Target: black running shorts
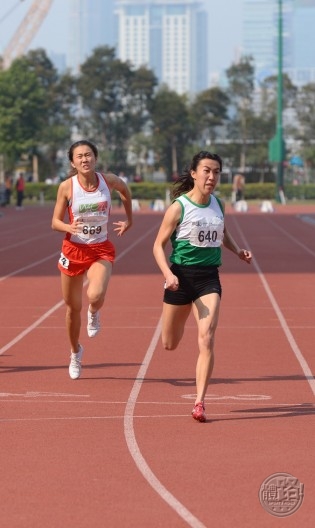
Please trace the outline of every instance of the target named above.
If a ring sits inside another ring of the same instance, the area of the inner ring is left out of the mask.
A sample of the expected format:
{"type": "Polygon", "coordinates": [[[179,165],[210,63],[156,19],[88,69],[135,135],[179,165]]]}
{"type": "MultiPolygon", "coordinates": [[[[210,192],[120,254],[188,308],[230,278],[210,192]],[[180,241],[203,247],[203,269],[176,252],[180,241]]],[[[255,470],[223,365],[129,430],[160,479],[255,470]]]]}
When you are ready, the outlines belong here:
{"type": "Polygon", "coordinates": [[[219,275],[218,267],[214,266],[181,266],[173,263],[170,268],[173,274],[177,276],[179,280],[179,288],[175,291],[165,289],[164,294],[164,302],[168,304],[177,305],[185,305],[194,302],[199,298],[207,294],[216,293],[221,297],[222,291],[219,275]]]}

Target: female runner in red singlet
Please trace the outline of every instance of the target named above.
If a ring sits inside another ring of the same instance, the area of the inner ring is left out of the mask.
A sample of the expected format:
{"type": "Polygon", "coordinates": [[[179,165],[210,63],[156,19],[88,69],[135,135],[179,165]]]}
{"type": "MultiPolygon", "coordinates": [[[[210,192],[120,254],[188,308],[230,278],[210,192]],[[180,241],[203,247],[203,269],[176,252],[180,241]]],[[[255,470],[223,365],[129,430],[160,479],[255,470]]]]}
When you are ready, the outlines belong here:
{"type": "Polygon", "coordinates": [[[61,183],[59,187],[52,220],[52,229],[66,233],[58,265],[61,272],[61,281],[63,297],[67,307],[66,316],[66,324],[71,348],[69,374],[72,379],[80,378],[83,348],[79,341],[81,324],[82,297],[84,277],[86,272],[89,283],[87,290],[89,305],[87,317],[87,332],[89,337],[93,337],[100,331],[100,310],[104,303],[106,291],[110,278],[115,257],[115,247],[108,239],[108,223],[111,207],[111,193],[114,189],[119,193],[127,217],[126,221],[114,222],[116,234],[121,237],[132,225],[132,207],[131,194],[127,185],[122,179],[111,173],[101,174],[95,170],[98,154],[96,146],[88,140],[81,140],[70,146],[69,157],[72,169],[67,180],[61,183]],[[65,221],[66,212],[68,212],[69,221],[65,221]]]}

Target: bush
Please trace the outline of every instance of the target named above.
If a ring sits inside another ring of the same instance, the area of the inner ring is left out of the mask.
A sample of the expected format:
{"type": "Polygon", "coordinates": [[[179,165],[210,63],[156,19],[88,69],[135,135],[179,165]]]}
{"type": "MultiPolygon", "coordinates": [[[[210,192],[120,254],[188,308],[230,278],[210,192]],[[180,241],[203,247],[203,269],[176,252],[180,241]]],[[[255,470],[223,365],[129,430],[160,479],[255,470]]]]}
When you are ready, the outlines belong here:
{"type": "MultiPolygon", "coordinates": [[[[172,183],[162,183],[142,182],[140,183],[130,183],[129,185],[134,199],[151,201],[157,199],[165,200],[167,191],[171,189],[172,183]]],[[[25,195],[25,199],[41,201],[41,195],[48,202],[53,202],[56,200],[58,185],[53,184],[51,185],[44,183],[26,183],[25,195]]],[[[253,183],[245,185],[245,200],[271,200],[275,199],[276,193],[276,185],[273,183],[253,183]]],[[[288,200],[294,199],[301,200],[315,200],[315,184],[303,184],[299,185],[285,184],[285,195],[288,200]]],[[[217,195],[228,201],[230,201],[232,194],[232,184],[220,184],[217,189],[217,195]]],[[[113,197],[115,200],[115,193],[113,197]]]]}

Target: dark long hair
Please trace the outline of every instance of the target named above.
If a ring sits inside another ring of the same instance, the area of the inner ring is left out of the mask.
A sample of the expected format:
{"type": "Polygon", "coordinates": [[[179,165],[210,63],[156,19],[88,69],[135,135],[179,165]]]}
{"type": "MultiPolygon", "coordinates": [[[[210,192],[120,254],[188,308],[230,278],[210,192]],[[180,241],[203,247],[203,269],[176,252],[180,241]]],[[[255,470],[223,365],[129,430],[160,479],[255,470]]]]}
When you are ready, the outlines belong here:
{"type": "MultiPolygon", "coordinates": [[[[79,140],[72,144],[68,152],[68,158],[70,162],[73,162],[73,153],[76,147],[83,146],[87,146],[91,149],[94,154],[96,159],[98,158],[98,150],[97,148],[91,141],[87,140],[79,140]]],[[[67,177],[71,177],[78,173],[77,172],[75,168],[71,167],[69,171],[67,177]]]]}
{"type": "Polygon", "coordinates": [[[197,168],[200,161],[204,159],[209,159],[218,161],[220,167],[220,171],[222,171],[222,161],[221,157],[217,154],[206,151],[200,151],[194,155],[189,166],[186,166],[179,178],[174,182],[173,187],[171,193],[173,199],[174,199],[181,195],[190,191],[194,186],[194,181],[191,175],[191,171],[196,171],[197,168]]]}

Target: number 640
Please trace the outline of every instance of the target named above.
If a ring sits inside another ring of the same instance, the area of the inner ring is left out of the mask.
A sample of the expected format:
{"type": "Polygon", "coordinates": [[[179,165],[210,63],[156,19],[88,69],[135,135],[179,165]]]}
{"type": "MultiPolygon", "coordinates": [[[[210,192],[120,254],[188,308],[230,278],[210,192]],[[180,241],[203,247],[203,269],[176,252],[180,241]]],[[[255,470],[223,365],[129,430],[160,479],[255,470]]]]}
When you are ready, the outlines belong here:
{"type": "Polygon", "coordinates": [[[204,242],[205,240],[209,242],[215,242],[217,239],[217,231],[206,231],[208,232],[203,231],[199,231],[198,238],[199,242],[204,242]]]}

